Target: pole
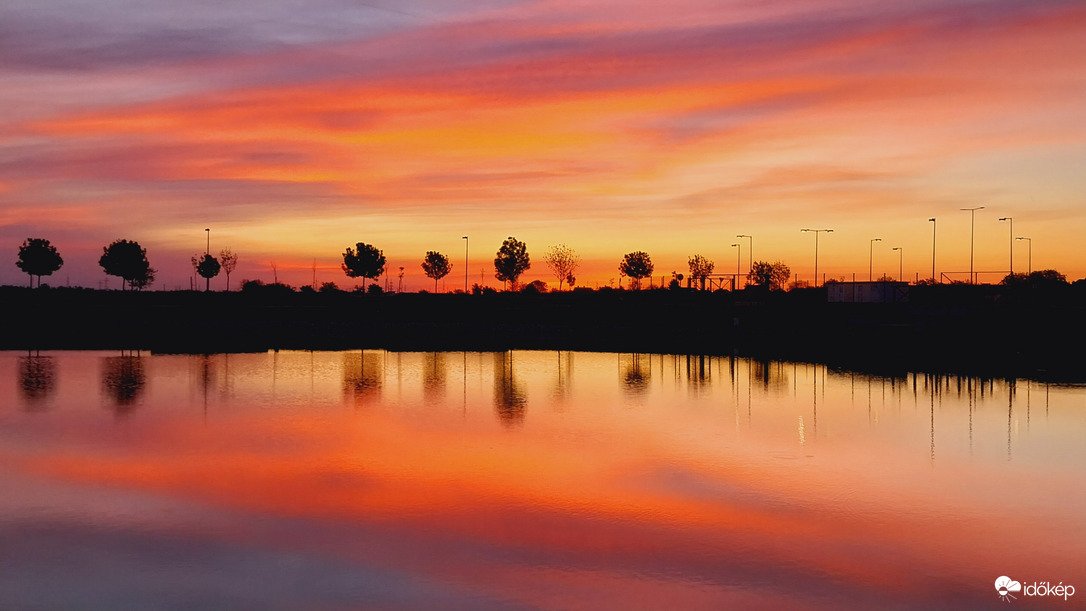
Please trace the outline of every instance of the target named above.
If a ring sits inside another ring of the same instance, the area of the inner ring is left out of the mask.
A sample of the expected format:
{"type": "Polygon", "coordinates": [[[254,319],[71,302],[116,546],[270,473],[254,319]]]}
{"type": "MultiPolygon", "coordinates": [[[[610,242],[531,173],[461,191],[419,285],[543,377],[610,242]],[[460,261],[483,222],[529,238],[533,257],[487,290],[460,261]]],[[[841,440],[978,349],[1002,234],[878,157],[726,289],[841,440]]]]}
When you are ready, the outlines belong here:
{"type": "Polygon", "coordinates": [[[832,232],[834,229],[813,229],[805,228],[800,230],[803,232],[815,232],[815,256],[814,279],[815,288],[818,284],[818,241],[819,233],[824,232],[832,232]]]}
{"type": "Polygon", "coordinates": [[[974,246],[975,224],[975,210],[985,209],[983,205],[978,207],[970,208],[962,208],[961,211],[970,211],[971,213],[970,253],[970,284],[975,284],[974,267],[974,246]]]}
{"type": "Polygon", "coordinates": [[[936,278],[936,218],[933,217],[928,220],[933,223],[933,230],[932,253],[932,281],[934,282],[936,278]]]}
{"type": "Polygon", "coordinates": [[[737,259],[736,278],[733,284],[733,291],[738,289],[738,279],[740,274],[741,258],[741,243],[734,243],[730,245],[733,247],[738,247],[737,252],[737,259]]]}
{"type": "Polygon", "coordinates": [[[206,228],[205,231],[207,235],[207,242],[205,251],[205,255],[209,254],[210,248],[210,228],[206,228]]]}
{"type": "Polygon", "coordinates": [[[873,243],[876,241],[881,241],[880,237],[869,240],[869,282],[873,280],[873,271],[872,273],[873,265],[873,243]]]}
{"type": "Polygon", "coordinates": [[[753,252],[753,236],[745,234],[740,234],[735,237],[742,238],[747,238],[749,242],[748,247],[748,274],[753,268],[752,258],[753,252]]]}
{"type": "Polygon", "coordinates": [[[1030,237],[1017,237],[1016,240],[1026,240],[1028,244],[1028,274],[1032,274],[1032,241],[1030,237]]]}
{"type": "Polygon", "coordinates": [[[1013,277],[1013,245],[1014,241],[1013,230],[1013,217],[1003,217],[998,220],[1003,221],[1009,221],[1009,226],[1010,232],[1009,237],[1010,249],[1009,247],[1010,257],[1009,263],[1010,269],[1010,273],[1013,277]]]}
{"type": "Polygon", "coordinates": [[[468,291],[468,249],[469,243],[468,236],[461,236],[465,241],[465,281],[464,290],[466,294],[468,291]]]}
{"type": "Polygon", "coordinates": [[[901,282],[903,278],[902,266],[903,254],[903,247],[895,247],[891,250],[899,251],[899,274],[898,281],[901,282]]]}

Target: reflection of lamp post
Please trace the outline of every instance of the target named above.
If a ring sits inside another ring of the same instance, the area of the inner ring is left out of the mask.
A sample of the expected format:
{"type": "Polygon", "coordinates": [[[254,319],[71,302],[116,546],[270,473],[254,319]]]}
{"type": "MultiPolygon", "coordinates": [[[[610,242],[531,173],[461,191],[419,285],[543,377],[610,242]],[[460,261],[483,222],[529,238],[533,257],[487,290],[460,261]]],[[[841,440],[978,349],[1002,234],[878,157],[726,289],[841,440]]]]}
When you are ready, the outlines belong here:
{"type": "Polygon", "coordinates": [[[736,279],[733,285],[733,290],[736,290],[738,287],[738,278],[740,274],[741,256],[741,243],[734,243],[730,246],[738,248],[737,253],[737,258],[736,279]]]}
{"type": "Polygon", "coordinates": [[[803,232],[815,232],[815,254],[814,277],[814,286],[817,287],[818,283],[817,271],[818,267],[818,235],[822,232],[832,232],[834,229],[813,229],[805,228],[800,230],[803,232]]]}
{"type": "Polygon", "coordinates": [[[468,236],[461,236],[465,241],[465,286],[464,290],[466,294],[468,291],[468,244],[469,246],[468,236]]]}
{"type": "Polygon", "coordinates": [[[873,243],[877,241],[881,242],[881,238],[872,238],[869,243],[869,283],[873,278],[872,268],[873,270],[873,243]]]}
{"type": "Polygon", "coordinates": [[[901,282],[902,280],[902,271],[903,247],[895,247],[891,249],[899,252],[899,276],[898,281],[901,282]]]}
{"type": "Polygon", "coordinates": [[[936,249],[936,219],[933,217],[928,220],[933,223],[933,230],[932,253],[932,281],[934,282],[936,279],[936,267],[935,263],[936,259],[935,257],[936,249]]]}
{"type": "Polygon", "coordinates": [[[1028,244],[1028,274],[1032,274],[1032,241],[1030,237],[1017,237],[1016,240],[1026,240],[1028,244]]]}
{"type": "Polygon", "coordinates": [[[1009,263],[1010,269],[1010,274],[1013,275],[1013,242],[1014,244],[1013,235],[1013,217],[1000,217],[999,221],[1009,221],[1010,253],[1010,259],[1009,263]]]}
{"type": "Polygon", "coordinates": [[[975,210],[985,209],[983,205],[978,207],[959,209],[963,211],[970,211],[971,213],[970,253],[970,284],[975,284],[974,271],[974,244],[975,210]]]}
{"type": "Polygon", "coordinates": [[[753,268],[752,262],[753,248],[753,236],[744,234],[740,234],[735,237],[740,238],[746,238],[749,240],[748,249],[748,274],[753,268]]]}

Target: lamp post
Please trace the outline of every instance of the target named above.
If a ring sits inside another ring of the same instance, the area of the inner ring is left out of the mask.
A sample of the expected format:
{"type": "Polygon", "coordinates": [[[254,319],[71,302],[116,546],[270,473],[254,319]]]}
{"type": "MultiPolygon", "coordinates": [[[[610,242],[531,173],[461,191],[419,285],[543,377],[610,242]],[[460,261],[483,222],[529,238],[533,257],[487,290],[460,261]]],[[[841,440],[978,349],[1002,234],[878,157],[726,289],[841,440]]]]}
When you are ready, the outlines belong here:
{"type": "Polygon", "coordinates": [[[1009,264],[1010,270],[1009,274],[1013,275],[1013,246],[1014,242],[1013,235],[1013,217],[1001,217],[998,221],[1005,221],[1009,222],[1010,252],[1010,259],[1009,264]]]}
{"type": "Polygon", "coordinates": [[[903,247],[895,247],[891,249],[899,252],[899,274],[898,281],[901,282],[902,280],[902,271],[903,247]]]}
{"type": "Polygon", "coordinates": [[[966,208],[959,209],[963,211],[970,211],[971,213],[970,253],[970,284],[975,284],[974,271],[974,244],[975,212],[976,211],[984,208],[984,206],[978,206],[980,207],[966,208]]]}
{"type": "Polygon", "coordinates": [[[207,235],[207,240],[205,252],[205,255],[209,254],[210,246],[210,228],[206,228],[205,231],[207,235]]]}
{"type": "Polygon", "coordinates": [[[818,278],[817,274],[818,264],[818,237],[820,232],[833,232],[833,229],[813,229],[805,228],[800,230],[803,232],[815,232],[815,254],[814,277],[814,286],[818,287],[818,278]]]}
{"type": "Polygon", "coordinates": [[[735,237],[740,238],[747,238],[749,242],[748,247],[748,273],[752,270],[753,240],[753,236],[744,234],[740,234],[735,237]]]}
{"type": "Polygon", "coordinates": [[[877,241],[881,242],[881,238],[872,238],[869,243],[869,282],[873,280],[873,271],[872,273],[873,265],[873,243],[877,241]]]}
{"type": "Polygon", "coordinates": [[[1028,244],[1028,274],[1032,274],[1032,241],[1030,237],[1017,237],[1016,240],[1026,240],[1028,244]]]}
{"type": "Polygon", "coordinates": [[[936,257],[935,255],[936,251],[936,219],[937,218],[933,217],[928,220],[933,223],[933,229],[932,252],[932,281],[935,282],[936,278],[936,263],[935,265],[936,257]]]}
{"type": "Polygon", "coordinates": [[[465,286],[464,290],[466,294],[468,291],[468,249],[469,243],[468,236],[461,236],[465,241],[465,286]]]}
{"type": "Polygon", "coordinates": [[[738,287],[738,279],[740,274],[741,258],[741,243],[733,243],[730,247],[737,247],[737,258],[736,279],[733,285],[733,290],[736,290],[738,287]]]}

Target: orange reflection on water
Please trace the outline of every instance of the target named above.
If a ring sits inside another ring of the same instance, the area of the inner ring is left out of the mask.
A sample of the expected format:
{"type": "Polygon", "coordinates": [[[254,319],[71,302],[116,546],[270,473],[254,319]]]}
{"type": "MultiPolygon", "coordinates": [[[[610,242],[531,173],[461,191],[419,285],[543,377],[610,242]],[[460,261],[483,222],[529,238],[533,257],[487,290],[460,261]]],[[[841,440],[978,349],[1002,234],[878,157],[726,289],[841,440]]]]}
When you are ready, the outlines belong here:
{"type": "MultiPolygon", "coordinates": [[[[802,598],[817,609],[843,591],[849,600],[875,602],[916,597],[965,602],[986,592],[971,581],[990,572],[1059,575],[1082,567],[1083,524],[1073,507],[1086,499],[1075,465],[1083,450],[1053,458],[1034,445],[1083,428],[1083,413],[1065,408],[1064,399],[1081,400],[1081,389],[1061,390],[1054,418],[1049,388],[1044,417],[1030,409],[1028,434],[1006,430],[1003,389],[959,403],[954,393],[927,396],[898,380],[888,389],[881,379],[844,377],[817,367],[653,355],[510,353],[504,355],[356,353],[136,357],[147,379],[122,419],[101,427],[101,411],[5,413],[5,423],[32,416],[47,419],[34,450],[3,446],[5,468],[56,483],[146,493],[248,516],[266,516],[385,529],[436,548],[433,554],[331,547],[322,553],[350,557],[360,553],[405,571],[534,604],[564,606],[605,597],[636,606],[668,595],[696,606],[726,601],[787,608],[802,598]],[[449,541],[515,558],[512,562],[476,557],[443,547],[449,541]],[[523,412],[513,427],[502,414],[514,386],[523,412]],[[1033,536],[1007,550],[1007,523],[1033,536]],[[1006,440],[1018,442],[1018,455],[1005,456],[1006,440]],[[796,419],[804,417],[804,437],[796,436],[796,419]],[[569,587],[572,599],[553,591],[569,587]]],[[[59,355],[55,402],[65,401],[64,375],[87,364],[74,355],[59,355]]],[[[100,375],[115,376],[113,356],[99,356],[100,375]]],[[[100,400],[117,402],[106,384],[100,400]]]]}

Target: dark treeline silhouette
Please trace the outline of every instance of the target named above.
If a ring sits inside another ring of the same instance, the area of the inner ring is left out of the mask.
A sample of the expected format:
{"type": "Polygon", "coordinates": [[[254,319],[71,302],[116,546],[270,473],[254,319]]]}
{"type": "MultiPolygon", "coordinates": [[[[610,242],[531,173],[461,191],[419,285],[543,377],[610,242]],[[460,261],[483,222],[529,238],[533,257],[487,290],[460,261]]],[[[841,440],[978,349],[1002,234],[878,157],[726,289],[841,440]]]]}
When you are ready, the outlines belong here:
{"type": "Polygon", "coordinates": [[[827,300],[832,287],[778,291],[759,285],[738,291],[585,289],[551,293],[480,291],[471,295],[404,293],[362,295],[333,288],[300,292],[278,284],[246,283],[241,292],[129,292],[58,288],[0,287],[0,299],[11,307],[0,323],[1,349],[144,349],[185,352],[266,350],[272,348],[329,349],[381,348],[429,351],[543,349],[722,354],[810,360],[862,367],[877,361],[911,364],[924,370],[997,372],[1065,370],[1084,378],[1079,352],[1086,335],[1086,280],[1071,284],[1057,279],[1043,285],[912,285],[906,301],[887,303],[838,303],[827,300]]]}

